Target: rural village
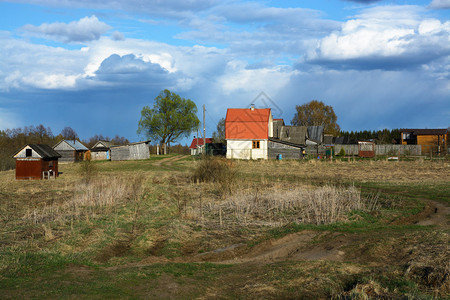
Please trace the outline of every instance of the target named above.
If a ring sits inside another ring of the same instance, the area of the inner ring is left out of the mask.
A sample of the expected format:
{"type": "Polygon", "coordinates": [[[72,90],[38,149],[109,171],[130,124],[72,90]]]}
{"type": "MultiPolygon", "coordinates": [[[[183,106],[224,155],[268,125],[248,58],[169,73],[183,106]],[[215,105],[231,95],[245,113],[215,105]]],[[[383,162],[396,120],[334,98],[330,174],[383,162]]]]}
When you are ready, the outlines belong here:
{"type": "MultiPolygon", "coordinates": [[[[286,125],[283,119],[274,119],[270,108],[257,108],[252,104],[250,108],[228,109],[225,120],[225,143],[219,143],[212,138],[200,137],[194,137],[189,148],[191,155],[197,155],[206,154],[224,156],[228,159],[256,160],[261,159],[302,159],[308,156],[332,160],[335,155],[340,153],[347,156],[365,158],[373,158],[377,156],[390,156],[390,159],[398,160],[400,156],[445,156],[450,151],[450,147],[448,143],[449,133],[448,129],[400,129],[401,141],[397,144],[384,144],[378,145],[372,140],[351,140],[348,136],[338,137],[324,133],[324,126],[298,126],[286,125]]],[[[56,178],[58,174],[58,162],[71,162],[104,160],[119,161],[149,159],[151,154],[150,147],[150,140],[122,145],[115,145],[108,141],[100,140],[89,149],[79,141],[75,140],[62,140],[52,147],[44,144],[28,144],[12,156],[16,161],[16,179],[43,179],[56,178]]],[[[155,155],[168,151],[158,144],[155,155]]]]}
{"type": "Polygon", "coordinates": [[[301,1],[249,0],[137,0],[121,1],[63,0],[1,0],[0,5],[0,299],[216,299],[225,300],[248,299],[425,300],[450,299],[450,0],[305,0],[301,1]]]}
{"type": "Polygon", "coordinates": [[[15,161],[15,170],[2,171],[1,209],[3,226],[1,263],[3,283],[0,287],[7,298],[16,298],[18,290],[9,285],[21,277],[29,286],[22,292],[27,297],[39,290],[39,298],[91,295],[94,289],[104,289],[100,297],[131,296],[168,299],[189,298],[329,298],[346,299],[447,297],[450,291],[448,258],[449,191],[448,129],[400,129],[400,139],[390,144],[378,144],[372,139],[359,140],[325,133],[325,126],[286,125],[283,119],[273,117],[271,108],[257,108],[252,105],[246,108],[229,108],[223,122],[223,139],[194,136],[189,147],[190,155],[171,153],[165,144],[151,144],[151,140],[117,145],[110,141],[98,140],[89,148],[76,139],[64,139],[54,144],[26,144],[11,156],[15,161]],[[42,279],[52,285],[41,289],[42,279]],[[107,288],[102,284],[99,278],[106,278],[107,288]],[[41,279],[33,279],[37,271],[41,279]]]}

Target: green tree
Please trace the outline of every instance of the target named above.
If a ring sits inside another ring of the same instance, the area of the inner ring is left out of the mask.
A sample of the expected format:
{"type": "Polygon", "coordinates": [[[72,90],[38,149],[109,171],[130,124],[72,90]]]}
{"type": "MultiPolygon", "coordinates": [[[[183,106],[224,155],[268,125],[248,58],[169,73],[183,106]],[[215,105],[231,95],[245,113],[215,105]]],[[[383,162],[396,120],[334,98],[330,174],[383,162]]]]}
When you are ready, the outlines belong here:
{"type": "Polygon", "coordinates": [[[337,117],[333,110],[332,106],[325,105],[322,101],[313,100],[305,104],[296,106],[296,113],[294,117],[291,122],[292,125],[297,126],[317,126],[324,125],[324,133],[336,135],[340,132],[340,128],[337,122],[337,117]]]}
{"type": "Polygon", "coordinates": [[[217,126],[217,130],[214,132],[213,133],[212,137],[215,143],[226,143],[225,136],[225,118],[221,118],[218,123],[217,126]]]}
{"type": "Polygon", "coordinates": [[[197,111],[196,105],[192,100],[182,98],[178,95],[166,89],[165,88],[155,99],[155,103],[152,109],[146,105],[141,112],[141,118],[138,124],[137,134],[145,134],[147,138],[159,141],[166,150],[166,144],[174,142],[183,136],[187,136],[198,127],[200,122],[196,115],[197,111]]]}

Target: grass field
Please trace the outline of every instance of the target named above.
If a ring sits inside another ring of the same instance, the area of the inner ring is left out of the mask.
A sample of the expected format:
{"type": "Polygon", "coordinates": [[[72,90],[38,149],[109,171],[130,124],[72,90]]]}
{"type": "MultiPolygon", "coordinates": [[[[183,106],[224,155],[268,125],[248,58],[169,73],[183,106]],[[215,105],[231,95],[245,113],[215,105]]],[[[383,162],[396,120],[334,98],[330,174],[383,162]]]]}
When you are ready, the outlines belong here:
{"type": "Polygon", "coordinates": [[[366,160],[358,161],[204,161],[181,155],[158,156],[144,161],[118,162],[93,162],[83,168],[81,164],[60,164],[61,175],[57,180],[41,181],[14,181],[14,171],[0,172],[0,293],[3,298],[83,298],[236,299],[335,298],[339,299],[398,298],[425,299],[448,298],[450,293],[449,240],[450,162],[446,160],[432,161],[419,160],[395,162],[366,160]]]}

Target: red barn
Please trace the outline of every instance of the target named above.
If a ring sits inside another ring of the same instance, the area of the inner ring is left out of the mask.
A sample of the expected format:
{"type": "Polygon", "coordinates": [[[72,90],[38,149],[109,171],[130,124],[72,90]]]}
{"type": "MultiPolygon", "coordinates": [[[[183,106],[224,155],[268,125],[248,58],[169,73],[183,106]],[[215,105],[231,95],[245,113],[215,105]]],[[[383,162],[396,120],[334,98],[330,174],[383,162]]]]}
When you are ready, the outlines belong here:
{"type": "Polygon", "coordinates": [[[16,180],[34,180],[54,178],[58,177],[58,159],[62,156],[48,145],[40,144],[30,144],[24,147],[13,156],[16,160],[16,180]]]}

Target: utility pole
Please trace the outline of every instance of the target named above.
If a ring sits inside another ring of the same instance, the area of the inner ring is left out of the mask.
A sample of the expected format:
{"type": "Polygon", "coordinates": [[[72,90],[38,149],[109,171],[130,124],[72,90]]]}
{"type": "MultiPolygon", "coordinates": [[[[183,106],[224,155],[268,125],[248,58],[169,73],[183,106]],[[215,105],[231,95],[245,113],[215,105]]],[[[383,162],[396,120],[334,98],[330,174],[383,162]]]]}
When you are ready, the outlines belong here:
{"type": "Polygon", "coordinates": [[[203,143],[204,154],[206,154],[206,135],[205,118],[205,104],[203,104],[203,142],[205,143],[203,143]]]}

